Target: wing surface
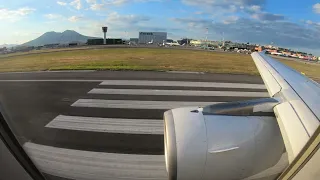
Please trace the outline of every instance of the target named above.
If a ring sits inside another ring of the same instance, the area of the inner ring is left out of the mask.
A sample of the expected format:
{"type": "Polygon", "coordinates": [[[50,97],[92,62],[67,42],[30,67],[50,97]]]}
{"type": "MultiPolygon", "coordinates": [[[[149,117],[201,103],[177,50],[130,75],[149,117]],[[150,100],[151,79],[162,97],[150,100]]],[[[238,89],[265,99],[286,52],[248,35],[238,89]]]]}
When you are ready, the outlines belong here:
{"type": "Polygon", "coordinates": [[[273,108],[284,140],[290,163],[294,159],[304,146],[320,124],[320,85],[314,81],[310,79],[293,69],[283,64],[267,55],[262,52],[255,52],[251,55],[269,92],[270,97],[280,98],[281,103],[273,108]]]}

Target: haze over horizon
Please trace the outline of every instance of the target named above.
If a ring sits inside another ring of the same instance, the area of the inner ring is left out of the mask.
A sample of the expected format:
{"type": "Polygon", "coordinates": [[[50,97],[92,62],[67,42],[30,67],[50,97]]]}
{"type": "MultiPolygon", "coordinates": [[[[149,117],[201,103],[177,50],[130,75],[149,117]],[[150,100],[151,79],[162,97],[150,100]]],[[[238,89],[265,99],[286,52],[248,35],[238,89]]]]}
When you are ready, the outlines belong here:
{"type": "Polygon", "coordinates": [[[34,39],[48,31],[62,32],[66,30],[74,30],[86,36],[102,37],[101,26],[109,26],[108,37],[120,37],[124,38],[137,37],[139,31],[168,31],[168,38],[177,39],[184,37],[196,39],[205,39],[206,35],[210,40],[221,40],[223,36],[227,40],[264,44],[271,44],[292,49],[320,55],[320,3],[313,0],[297,1],[284,0],[279,2],[275,0],[164,0],[53,0],[44,1],[28,0],[21,1],[13,0],[0,7],[0,26],[3,31],[0,35],[0,44],[21,44],[34,39]]]}

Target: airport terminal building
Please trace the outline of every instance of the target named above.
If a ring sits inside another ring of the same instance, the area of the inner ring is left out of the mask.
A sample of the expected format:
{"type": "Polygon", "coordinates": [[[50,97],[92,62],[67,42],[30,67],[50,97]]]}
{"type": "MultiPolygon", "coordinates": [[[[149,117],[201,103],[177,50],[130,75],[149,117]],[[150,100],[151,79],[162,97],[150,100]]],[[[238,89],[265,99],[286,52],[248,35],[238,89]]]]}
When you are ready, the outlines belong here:
{"type": "Polygon", "coordinates": [[[156,44],[165,42],[167,38],[167,32],[139,32],[139,44],[148,44],[149,42],[153,42],[153,44],[156,44]]]}

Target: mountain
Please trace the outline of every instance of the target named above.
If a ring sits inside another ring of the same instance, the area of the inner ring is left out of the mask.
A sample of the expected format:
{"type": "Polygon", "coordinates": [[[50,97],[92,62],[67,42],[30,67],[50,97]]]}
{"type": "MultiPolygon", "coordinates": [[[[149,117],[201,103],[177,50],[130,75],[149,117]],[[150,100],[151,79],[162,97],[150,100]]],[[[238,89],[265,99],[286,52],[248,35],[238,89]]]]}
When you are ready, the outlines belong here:
{"type": "Polygon", "coordinates": [[[18,45],[16,44],[2,44],[1,46],[0,44],[0,48],[7,47],[5,48],[10,48],[18,45]]]}
{"type": "Polygon", "coordinates": [[[44,34],[37,38],[21,45],[24,46],[39,46],[47,44],[64,44],[72,42],[80,42],[84,43],[87,42],[87,39],[96,39],[96,37],[93,37],[85,36],[75,31],[71,30],[67,30],[63,32],[62,33],[53,31],[44,33],[44,34]]]}

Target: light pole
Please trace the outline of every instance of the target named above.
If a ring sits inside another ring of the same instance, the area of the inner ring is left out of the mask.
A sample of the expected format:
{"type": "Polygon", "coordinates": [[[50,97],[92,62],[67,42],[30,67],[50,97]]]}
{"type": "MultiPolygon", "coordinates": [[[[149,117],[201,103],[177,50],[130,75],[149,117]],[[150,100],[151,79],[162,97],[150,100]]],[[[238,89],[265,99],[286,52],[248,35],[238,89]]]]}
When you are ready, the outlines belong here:
{"type": "Polygon", "coordinates": [[[208,28],[206,28],[206,49],[208,49],[208,28]]]}

